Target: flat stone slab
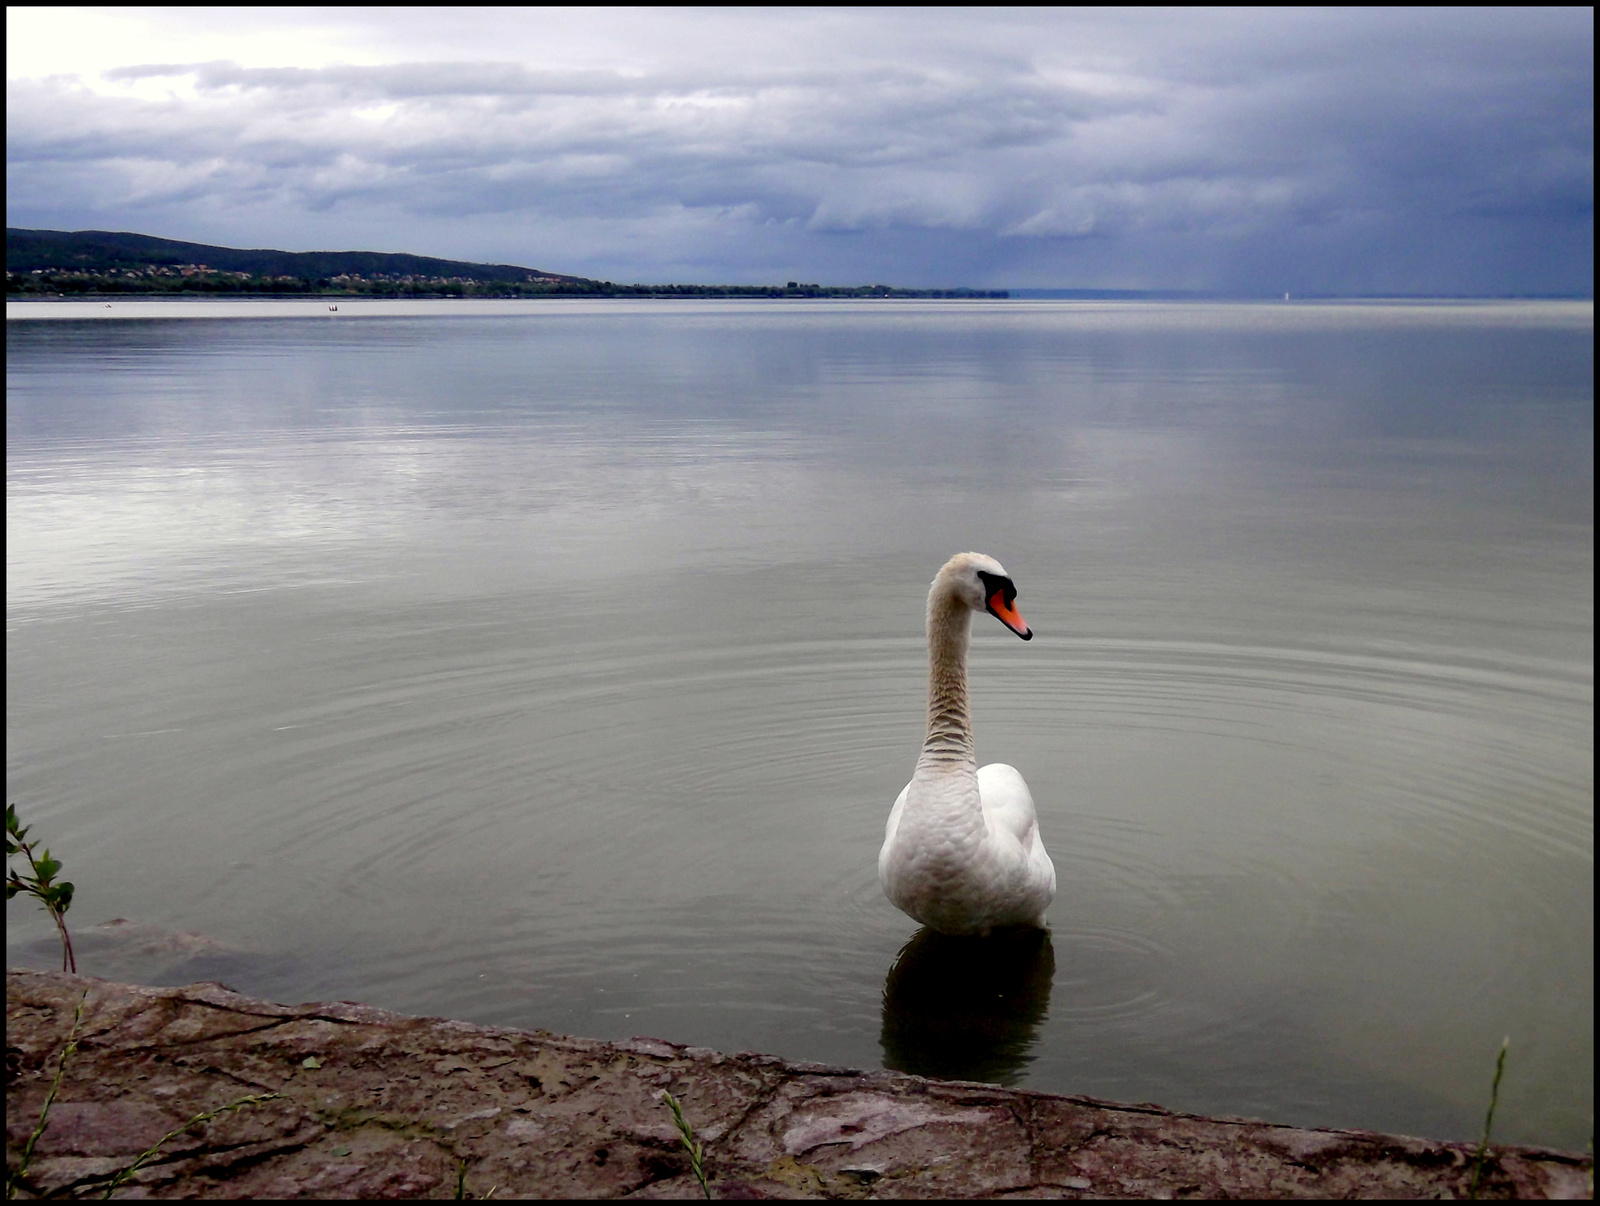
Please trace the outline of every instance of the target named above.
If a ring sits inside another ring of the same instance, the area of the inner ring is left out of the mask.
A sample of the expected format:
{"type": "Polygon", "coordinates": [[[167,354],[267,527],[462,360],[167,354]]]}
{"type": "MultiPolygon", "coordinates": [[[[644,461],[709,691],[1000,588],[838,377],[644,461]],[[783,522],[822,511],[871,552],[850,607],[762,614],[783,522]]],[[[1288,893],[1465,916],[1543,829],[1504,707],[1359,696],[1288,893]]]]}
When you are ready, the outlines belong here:
{"type": "MultiPolygon", "coordinates": [[[[16,970],[7,974],[7,1152],[13,1172],[38,1118],[81,997],[85,999],[77,1044],[29,1168],[23,1193],[98,1197],[108,1179],[172,1130],[181,1132],[116,1192],[119,1197],[379,1198],[454,1197],[462,1176],[467,1196],[697,1198],[701,1194],[662,1094],[671,1091],[705,1148],[705,1172],[714,1198],[1292,1197],[1465,1198],[1474,1147],[1356,1131],[1305,1129],[982,1085],[797,1063],[757,1054],[727,1055],[646,1037],[617,1043],[400,1015],[349,1002],[287,1006],[246,998],[216,983],[153,989],[61,974],[16,970]],[[279,1095],[183,1131],[186,1121],[250,1094],[279,1095]]],[[[1486,1162],[1479,1197],[1591,1197],[1592,1159],[1554,1151],[1496,1146],[1486,1162]]]]}

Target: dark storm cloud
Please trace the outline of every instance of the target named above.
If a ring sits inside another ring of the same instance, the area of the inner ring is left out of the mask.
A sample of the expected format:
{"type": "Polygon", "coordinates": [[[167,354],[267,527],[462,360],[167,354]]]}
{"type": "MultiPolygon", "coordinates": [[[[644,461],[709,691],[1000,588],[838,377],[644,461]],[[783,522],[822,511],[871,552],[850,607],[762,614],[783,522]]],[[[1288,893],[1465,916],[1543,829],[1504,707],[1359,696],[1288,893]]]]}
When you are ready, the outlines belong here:
{"type": "Polygon", "coordinates": [[[1592,288],[1592,17],[1589,10],[842,12],[654,14],[634,38],[587,49],[569,14],[555,55],[532,55],[525,24],[499,43],[494,21],[540,22],[542,15],[479,17],[482,56],[445,62],[418,29],[411,60],[378,65],[242,66],[232,60],[120,65],[91,87],[74,77],[13,78],[8,85],[8,198],[13,225],[127,227],[180,237],[253,244],[368,246],[517,262],[622,279],[766,280],[784,274],[839,280],[1319,291],[1548,291],[1592,288]],[[610,45],[620,62],[596,66],[610,45]]]}

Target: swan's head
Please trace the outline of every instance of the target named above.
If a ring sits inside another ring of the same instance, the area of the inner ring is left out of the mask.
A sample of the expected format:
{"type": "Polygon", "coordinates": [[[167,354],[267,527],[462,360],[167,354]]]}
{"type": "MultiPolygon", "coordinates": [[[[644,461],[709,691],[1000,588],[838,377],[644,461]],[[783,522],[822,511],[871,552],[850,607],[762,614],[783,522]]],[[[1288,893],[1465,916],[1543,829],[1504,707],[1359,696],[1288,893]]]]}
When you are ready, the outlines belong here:
{"type": "Polygon", "coordinates": [[[930,602],[941,595],[958,600],[974,611],[987,611],[1023,640],[1032,640],[1032,631],[1015,606],[1017,590],[1011,578],[997,560],[982,554],[968,552],[955,555],[939,571],[930,594],[930,602]]]}

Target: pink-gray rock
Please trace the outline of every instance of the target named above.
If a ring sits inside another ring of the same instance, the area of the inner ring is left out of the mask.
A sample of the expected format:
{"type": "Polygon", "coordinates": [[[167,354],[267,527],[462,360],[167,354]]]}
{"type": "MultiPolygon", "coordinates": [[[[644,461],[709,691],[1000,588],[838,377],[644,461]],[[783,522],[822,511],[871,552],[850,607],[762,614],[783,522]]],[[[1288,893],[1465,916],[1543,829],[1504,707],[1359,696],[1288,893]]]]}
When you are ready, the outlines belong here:
{"type": "MultiPolygon", "coordinates": [[[[117,1192],[119,1197],[407,1198],[455,1196],[460,1175],[470,1197],[699,1197],[700,1193],[661,1092],[673,1092],[702,1142],[713,1196],[746,1198],[1053,1197],[1464,1197],[1473,1164],[1470,1145],[1210,1118],[980,1085],[786,1062],[770,1056],[730,1056],[646,1038],[617,1043],[403,1016],[349,1003],[285,1006],[245,998],[217,984],[148,989],[51,972],[8,972],[8,1165],[15,1170],[45,1098],[80,997],[86,996],[78,1043],[27,1175],[23,1192],[97,1196],[107,1180],[169,1131],[246,1095],[278,1095],[182,1132],[117,1192]]],[[[1590,1158],[1538,1149],[1495,1147],[1486,1166],[1480,1197],[1589,1197],[1593,1172],[1590,1158]]]]}

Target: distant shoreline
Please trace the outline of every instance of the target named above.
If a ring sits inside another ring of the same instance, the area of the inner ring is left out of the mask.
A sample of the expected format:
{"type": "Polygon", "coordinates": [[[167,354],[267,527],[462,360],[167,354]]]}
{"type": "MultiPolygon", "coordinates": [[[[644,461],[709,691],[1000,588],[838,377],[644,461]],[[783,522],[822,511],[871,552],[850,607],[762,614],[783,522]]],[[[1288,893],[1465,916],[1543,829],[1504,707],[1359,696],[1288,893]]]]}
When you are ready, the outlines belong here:
{"type": "Polygon", "coordinates": [[[624,300],[1007,300],[1013,297],[1011,291],[885,289],[820,287],[808,292],[753,286],[746,289],[699,286],[621,286],[607,291],[551,290],[520,293],[477,290],[462,293],[421,291],[411,292],[340,292],[329,290],[278,291],[129,290],[50,292],[7,292],[7,302],[60,301],[263,301],[442,301],[522,301],[611,299],[624,300]]]}
{"type": "Polygon", "coordinates": [[[244,249],[166,239],[133,232],[46,230],[8,227],[6,233],[7,299],[28,296],[239,296],[252,297],[513,298],[563,296],[678,297],[1005,297],[1005,291],[958,287],[911,289],[882,284],[831,286],[792,280],[782,284],[621,284],[522,266],[449,260],[407,253],[355,251],[327,252],[289,252],[266,248],[244,249]]]}
{"type": "Polygon", "coordinates": [[[1337,296],[1282,299],[1253,297],[1079,296],[1027,297],[1013,292],[1009,296],[955,295],[875,297],[867,296],[770,297],[708,294],[702,295],[635,294],[626,295],[566,294],[532,297],[374,296],[239,294],[94,294],[7,296],[7,318],[42,318],[47,316],[23,311],[83,311],[82,317],[137,316],[137,312],[180,307],[197,310],[233,309],[294,310],[304,315],[415,312],[422,307],[433,313],[497,310],[514,313],[529,304],[672,302],[814,303],[957,302],[1006,302],[1011,305],[1076,304],[1124,306],[1248,306],[1270,311],[1331,307],[1394,307],[1399,308],[1521,306],[1580,308],[1592,315],[1594,299],[1565,297],[1337,296]]]}
{"type": "Polygon", "coordinates": [[[383,281],[362,282],[362,287],[345,288],[322,281],[299,280],[268,288],[218,275],[198,282],[185,281],[170,287],[118,280],[114,274],[101,274],[93,282],[83,279],[90,274],[73,274],[66,288],[49,288],[59,281],[34,282],[8,272],[7,302],[42,300],[60,301],[169,300],[199,301],[244,300],[328,301],[355,300],[527,300],[612,298],[673,300],[690,299],[778,300],[797,299],[1003,300],[1012,296],[1007,290],[941,289],[908,289],[885,286],[791,286],[605,285],[593,288],[566,284],[552,285],[465,281],[445,287],[407,283],[399,287],[383,281]]]}
{"type": "Polygon", "coordinates": [[[652,292],[643,290],[611,293],[475,294],[364,294],[312,293],[96,292],[7,294],[6,306],[190,304],[294,304],[304,306],[450,302],[467,304],[492,302],[691,301],[1009,301],[1014,303],[1083,302],[1114,304],[1227,304],[1271,306],[1325,304],[1374,305],[1594,304],[1593,296],[1551,295],[1308,295],[1292,297],[1190,294],[1149,291],[1071,290],[942,291],[936,290],[904,290],[882,295],[841,289],[813,294],[692,292],[652,292]]]}
{"type": "Polygon", "coordinates": [[[969,287],[907,288],[880,283],[842,286],[792,280],[781,284],[622,284],[516,265],[456,261],[405,253],[352,251],[308,252],[232,248],[167,239],[132,232],[39,230],[7,227],[7,301],[35,300],[232,299],[265,300],[507,300],[563,298],[704,299],[825,299],[1156,301],[1590,301],[1591,294],[1459,295],[1389,294],[1363,297],[1325,293],[1244,295],[1201,290],[1064,287],[973,288],[969,287]]]}

